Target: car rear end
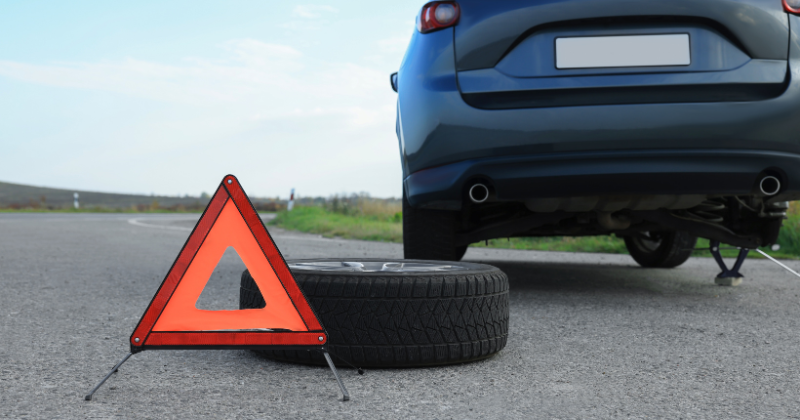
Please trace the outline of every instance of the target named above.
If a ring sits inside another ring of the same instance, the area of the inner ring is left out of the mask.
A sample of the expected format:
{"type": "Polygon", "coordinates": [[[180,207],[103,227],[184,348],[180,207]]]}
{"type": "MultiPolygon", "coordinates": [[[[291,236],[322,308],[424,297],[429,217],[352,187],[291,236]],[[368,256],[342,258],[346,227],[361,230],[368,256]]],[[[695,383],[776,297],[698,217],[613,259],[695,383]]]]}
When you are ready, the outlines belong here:
{"type": "MultiPolygon", "coordinates": [[[[414,34],[398,77],[398,135],[401,145],[405,193],[410,207],[460,212],[460,243],[505,236],[620,233],[649,226],[687,227],[672,216],[707,204],[708,199],[725,202],[726,212],[731,212],[728,198],[739,197],[761,211],[752,217],[764,219],[785,201],[800,198],[800,84],[797,80],[800,20],[779,0],[639,0],[488,1],[464,0],[449,3],[460,12],[456,24],[414,34]],[[487,224],[504,225],[535,214],[552,219],[554,213],[592,219],[590,223],[564,228],[570,221],[524,224],[487,231],[487,224]],[[600,222],[597,214],[619,212],[635,227],[600,222]],[[486,186],[485,202],[469,196],[475,185],[486,186]]],[[[701,233],[743,245],[765,244],[773,240],[758,223],[732,231],[729,220],[701,233]]]]}

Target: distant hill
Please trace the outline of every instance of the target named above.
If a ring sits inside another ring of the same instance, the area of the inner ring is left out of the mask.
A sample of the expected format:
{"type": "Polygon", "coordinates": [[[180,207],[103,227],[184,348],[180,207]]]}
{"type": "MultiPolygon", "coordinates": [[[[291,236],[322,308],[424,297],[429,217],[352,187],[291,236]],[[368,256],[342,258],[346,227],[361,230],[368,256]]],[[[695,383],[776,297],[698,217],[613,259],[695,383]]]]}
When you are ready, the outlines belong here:
{"type": "Polygon", "coordinates": [[[71,190],[32,186],[12,183],[0,182],[0,208],[49,208],[53,209],[73,207],[73,193],[78,192],[80,207],[103,207],[110,208],[153,207],[156,202],[159,208],[175,208],[179,206],[187,208],[205,208],[210,198],[195,197],[155,196],[106,193],[77,190],[71,190]]]}
{"type": "MultiPolygon", "coordinates": [[[[3,182],[0,182],[0,209],[63,209],[73,207],[73,193],[78,192],[80,207],[84,209],[101,208],[143,211],[157,209],[202,211],[208,203],[210,197],[187,196],[181,197],[106,193],[77,190],[58,189],[3,182]]],[[[371,197],[365,193],[359,194],[344,194],[327,197],[297,197],[295,204],[299,206],[318,206],[331,207],[335,212],[340,206],[342,210],[359,208],[364,211],[365,203],[378,203],[382,206],[392,206],[400,208],[401,200],[396,198],[381,199],[371,197]]],[[[287,201],[276,198],[249,197],[258,211],[279,211],[286,209],[287,201]]]]}

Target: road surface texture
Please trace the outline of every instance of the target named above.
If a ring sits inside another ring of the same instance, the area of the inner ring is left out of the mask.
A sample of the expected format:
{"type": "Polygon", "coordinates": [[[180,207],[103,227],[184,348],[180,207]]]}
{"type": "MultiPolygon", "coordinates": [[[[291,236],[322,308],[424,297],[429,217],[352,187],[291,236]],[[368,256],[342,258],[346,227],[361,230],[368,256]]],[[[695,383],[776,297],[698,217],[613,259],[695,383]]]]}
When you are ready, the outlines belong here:
{"type": "MultiPolygon", "coordinates": [[[[510,276],[511,328],[507,347],[494,357],[479,362],[438,368],[369,370],[361,377],[351,369],[339,370],[353,400],[341,403],[338,388],[329,369],[273,362],[242,350],[190,351],[146,351],[131,358],[88,403],[82,397],[128,350],[127,340],[183,244],[197,215],[55,214],[0,214],[0,417],[19,418],[351,418],[676,418],[796,418],[800,416],[800,281],[767,260],[750,260],[744,265],[745,283],[736,289],[715,286],[712,279],[718,271],[710,258],[694,258],[680,268],[669,270],[639,269],[628,256],[482,249],[469,249],[465,259],[497,265],[510,276]]],[[[272,228],[272,233],[285,257],[402,257],[401,245],[321,238],[272,228]]],[[[226,254],[197,304],[204,309],[236,309],[242,262],[226,254]]],[[[800,262],[788,263],[800,271],[800,262]]]]}

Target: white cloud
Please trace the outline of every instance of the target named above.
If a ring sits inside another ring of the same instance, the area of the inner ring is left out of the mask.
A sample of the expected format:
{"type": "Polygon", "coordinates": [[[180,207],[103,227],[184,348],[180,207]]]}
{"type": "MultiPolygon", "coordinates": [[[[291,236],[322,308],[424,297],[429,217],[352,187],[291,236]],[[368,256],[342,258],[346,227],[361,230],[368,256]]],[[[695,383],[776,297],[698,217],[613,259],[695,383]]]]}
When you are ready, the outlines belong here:
{"type": "Polygon", "coordinates": [[[375,100],[385,100],[385,74],[378,70],[351,63],[320,62],[304,55],[290,46],[264,43],[253,39],[228,41],[223,46],[230,54],[222,60],[185,59],[186,65],[169,65],[129,58],[118,62],[76,63],[64,63],[45,65],[0,61],[0,76],[39,84],[70,88],[101,90],[160,101],[211,106],[222,103],[263,119],[320,111],[338,115],[349,114],[362,125],[366,124],[365,115],[371,115],[376,108],[375,100]]]}
{"type": "Polygon", "coordinates": [[[172,64],[130,58],[112,61],[36,64],[0,60],[0,77],[36,84],[68,89],[79,93],[91,91],[131,98],[114,100],[113,104],[129,104],[117,111],[80,107],[81,113],[104,113],[108,117],[76,119],[74,131],[55,131],[51,138],[68,153],[42,157],[38,149],[48,142],[32,135],[25,141],[30,145],[18,157],[18,161],[47,159],[42,164],[61,174],[57,185],[23,166],[6,168],[2,173],[15,173],[15,179],[3,174],[6,179],[67,187],[85,185],[92,189],[110,191],[139,191],[140,185],[153,185],[156,192],[203,191],[213,187],[225,173],[232,172],[242,177],[252,195],[277,195],[296,187],[305,194],[323,195],[336,191],[369,191],[378,196],[399,196],[400,176],[394,125],[396,95],[389,89],[387,72],[356,63],[321,61],[290,46],[240,38],[218,45],[221,55],[215,59],[190,57],[172,64]],[[109,174],[101,179],[76,168],[93,167],[92,173],[109,174]]]}
{"type": "Polygon", "coordinates": [[[322,17],[323,14],[328,13],[336,13],[339,11],[337,9],[331,6],[325,5],[296,5],[292,12],[292,16],[297,17],[309,19],[314,19],[322,17]]]}

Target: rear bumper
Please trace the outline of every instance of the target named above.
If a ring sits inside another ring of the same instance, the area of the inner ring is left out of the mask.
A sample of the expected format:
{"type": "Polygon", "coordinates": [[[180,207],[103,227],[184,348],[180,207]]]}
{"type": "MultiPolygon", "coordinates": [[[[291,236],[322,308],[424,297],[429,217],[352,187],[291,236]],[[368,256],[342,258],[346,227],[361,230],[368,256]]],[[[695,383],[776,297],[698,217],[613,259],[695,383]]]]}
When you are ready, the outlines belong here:
{"type": "MultiPolygon", "coordinates": [[[[541,104],[517,103],[520,108],[502,109],[485,104],[480,108],[470,104],[468,95],[489,91],[473,83],[469,94],[465,90],[471,82],[456,75],[453,59],[453,32],[446,30],[423,35],[415,34],[399,75],[398,128],[406,194],[412,206],[460,210],[466,197],[465,188],[479,178],[491,183],[497,201],[522,201],[541,198],[610,195],[747,195],[756,193],[758,176],[768,169],[782,176],[783,190],[775,199],[800,200],[800,97],[800,17],[792,15],[787,68],[767,62],[775,77],[782,75],[786,78],[775,98],[745,101],[738,97],[730,101],[692,103],[684,97],[685,102],[618,104],[548,107],[541,104]]],[[[494,70],[474,70],[475,75],[494,70]]],[[[566,100],[562,91],[557,100],[566,100]]],[[[540,83],[531,79],[524,83],[540,83]]]]}
{"type": "Polygon", "coordinates": [[[542,198],[593,196],[680,195],[743,195],[758,194],[758,181],[766,173],[778,176],[782,183],[781,192],[774,197],[776,201],[800,199],[800,154],[758,150],[671,149],[664,150],[611,151],[540,154],[467,160],[418,171],[405,178],[404,187],[411,206],[456,210],[461,208],[466,198],[466,189],[479,180],[489,184],[497,201],[518,202],[542,198]]]}
{"type": "MultiPolygon", "coordinates": [[[[423,186],[414,179],[429,179],[432,174],[449,179],[466,175],[466,167],[483,162],[504,162],[508,159],[529,159],[536,168],[552,168],[548,162],[540,163],[539,156],[606,156],[621,151],[640,151],[653,156],[666,153],[715,159],[726,151],[761,156],[800,156],[800,70],[800,17],[791,15],[788,22],[794,30],[790,34],[788,67],[764,62],[771,70],[765,80],[772,82],[779,76],[786,78],[783,84],[766,83],[765,86],[780,86],[780,91],[740,90],[755,97],[714,96],[715,102],[695,102],[698,98],[681,96],[711,94],[680,80],[670,80],[678,84],[670,87],[656,86],[662,95],[673,95],[676,102],[647,104],[650,92],[640,87],[624,95],[617,86],[609,96],[596,91],[584,98],[581,89],[572,89],[572,97],[561,89],[554,97],[552,86],[538,86],[519,97],[495,97],[465,78],[470,72],[460,72],[458,78],[453,60],[453,31],[447,30],[414,36],[399,75],[398,132],[404,176],[409,196],[417,196],[420,203],[437,201],[431,191],[450,191],[446,188],[423,186]],[[640,103],[609,105],[615,101],[640,103]],[[603,101],[604,105],[594,104],[588,99],[603,101]],[[583,106],[566,106],[578,101],[583,106]],[[530,96],[532,91],[543,94],[530,96]]],[[[758,157],[758,170],[749,167],[745,173],[758,173],[766,167],[780,166],[789,171],[785,164],[758,157]]],[[[715,83],[698,79],[706,89],[715,83]]],[[[438,201],[455,202],[451,194],[438,201]]],[[[737,81],[718,80],[723,87],[737,81]]],[[[733,78],[744,67],[725,75],[733,78]]],[[[474,76],[493,70],[474,70],[474,76]]],[[[685,77],[680,75],[664,75],[665,79],[685,77]]],[[[670,164],[681,165],[682,159],[676,159],[670,164]]],[[[524,83],[541,83],[532,78],[524,83]]],[[[715,171],[699,169],[700,174],[715,171]]]]}

